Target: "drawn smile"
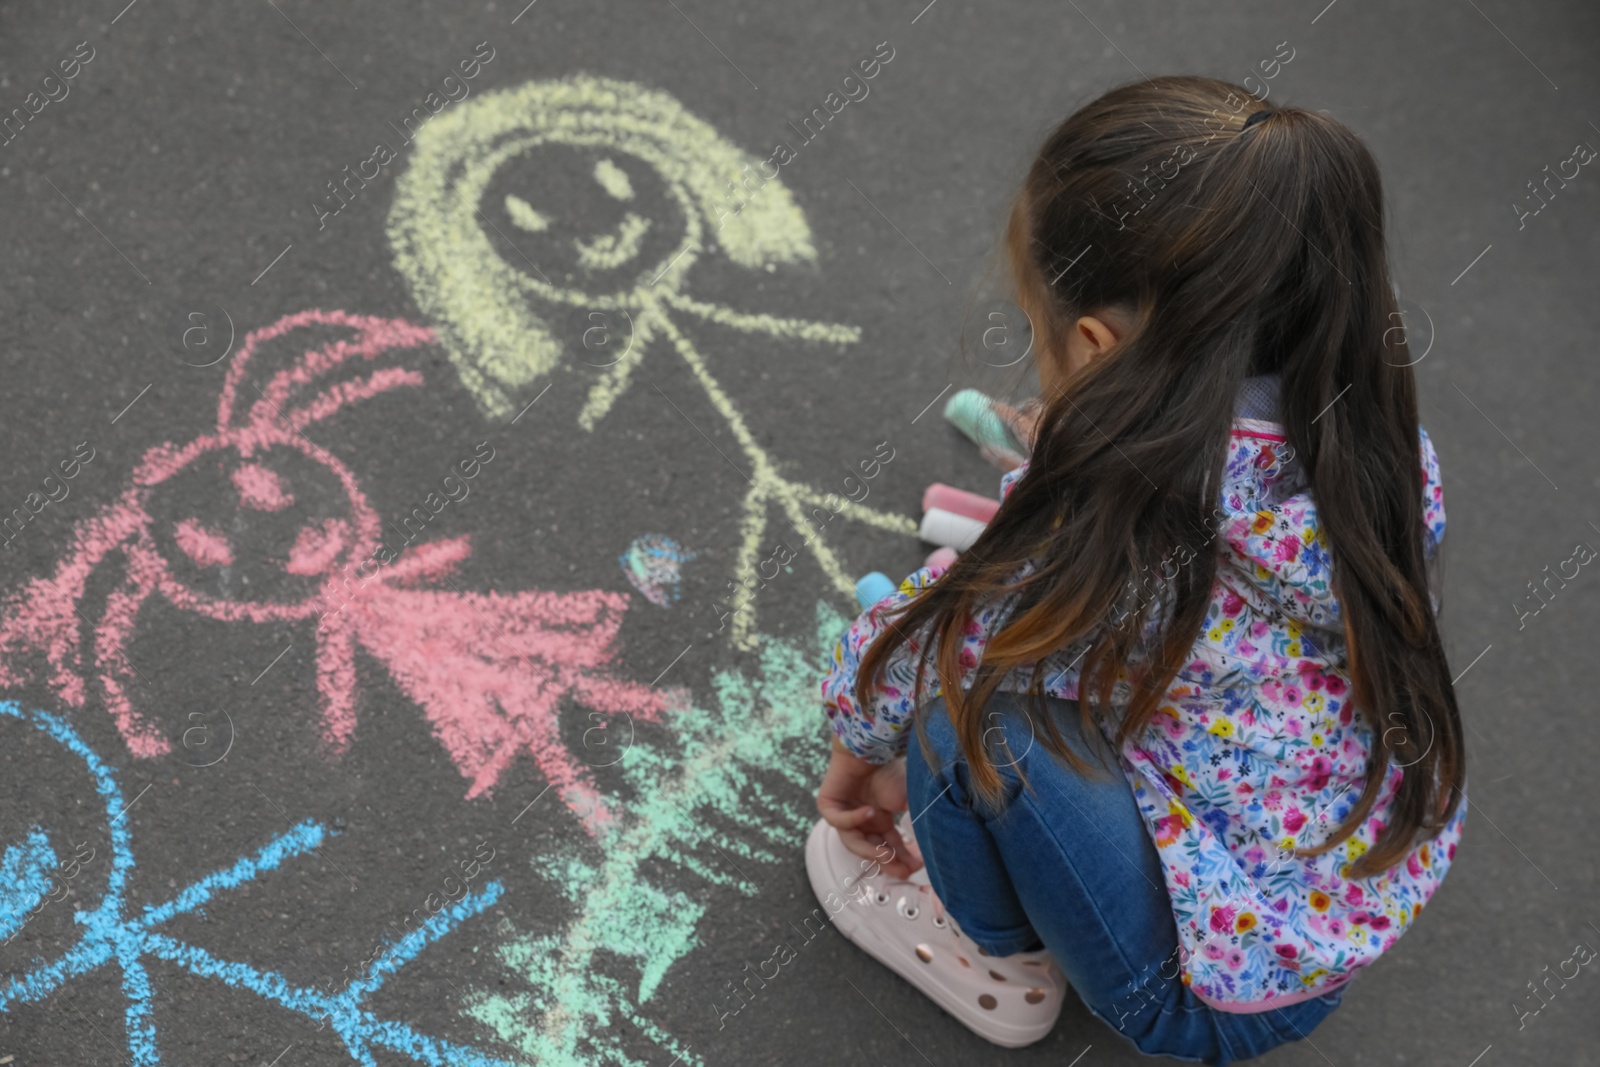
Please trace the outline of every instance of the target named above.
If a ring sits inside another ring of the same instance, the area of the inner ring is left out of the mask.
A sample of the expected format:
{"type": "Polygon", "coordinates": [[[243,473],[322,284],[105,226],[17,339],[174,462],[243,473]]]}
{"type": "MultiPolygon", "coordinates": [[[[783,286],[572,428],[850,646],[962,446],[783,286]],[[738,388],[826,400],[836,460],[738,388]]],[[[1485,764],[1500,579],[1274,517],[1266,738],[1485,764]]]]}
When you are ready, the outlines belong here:
{"type": "Polygon", "coordinates": [[[645,236],[651,225],[650,220],[630,211],[611,233],[599,235],[590,240],[575,239],[574,243],[580,263],[586,268],[592,270],[603,270],[615,268],[638,256],[645,236]]]}

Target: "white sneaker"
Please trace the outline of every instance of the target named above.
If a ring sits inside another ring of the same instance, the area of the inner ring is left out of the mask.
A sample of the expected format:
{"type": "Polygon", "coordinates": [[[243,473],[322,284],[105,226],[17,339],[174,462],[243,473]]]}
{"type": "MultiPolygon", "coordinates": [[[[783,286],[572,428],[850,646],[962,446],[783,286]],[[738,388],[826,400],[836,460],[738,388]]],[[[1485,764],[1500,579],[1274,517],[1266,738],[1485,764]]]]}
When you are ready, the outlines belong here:
{"type": "MultiPolygon", "coordinates": [[[[813,891],[843,935],[901,975],[975,1033],[1000,1046],[1017,1048],[1046,1037],[1059,1016],[1067,982],[1047,949],[1001,957],[992,956],[961,932],[944,910],[922,867],[905,880],[879,872],[867,877],[873,865],[846,849],[836,829],[820,819],[809,836],[805,861],[813,891]]],[[[911,847],[909,819],[901,819],[900,830],[911,847]]]]}

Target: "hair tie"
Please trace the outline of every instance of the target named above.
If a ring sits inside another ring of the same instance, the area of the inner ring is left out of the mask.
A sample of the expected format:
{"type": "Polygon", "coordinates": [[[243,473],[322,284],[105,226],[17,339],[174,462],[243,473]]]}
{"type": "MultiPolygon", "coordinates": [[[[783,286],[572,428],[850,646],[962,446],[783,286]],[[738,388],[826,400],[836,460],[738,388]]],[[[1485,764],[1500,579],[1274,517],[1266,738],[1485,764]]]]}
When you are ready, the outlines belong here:
{"type": "Polygon", "coordinates": [[[1248,117],[1241,128],[1241,133],[1250,128],[1259,121],[1264,119],[1276,109],[1270,108],[1262,108],[1248,117]]]}

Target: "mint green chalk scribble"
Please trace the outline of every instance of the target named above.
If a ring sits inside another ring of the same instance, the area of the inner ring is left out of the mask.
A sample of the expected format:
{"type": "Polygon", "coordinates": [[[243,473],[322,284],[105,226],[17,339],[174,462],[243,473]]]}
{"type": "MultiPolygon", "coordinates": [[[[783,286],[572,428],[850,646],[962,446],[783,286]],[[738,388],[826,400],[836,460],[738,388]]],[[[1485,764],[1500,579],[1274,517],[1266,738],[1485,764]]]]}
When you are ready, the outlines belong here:
{"type": "Polygon", "coordinates": [[[624,814],[604,842],[564,845],[565,852],[540,857],[535,864],[571,901],[575,913],[564,933],[516,933],[515,929],[497,953],[508,974],[505,988],[469,995],[465,1012],[542,1067],[645,1066],[619,1035],[639,1032],[663,1054],[689,1067],[702,1067],[703,1061],[643,1012],[670,969],[701,943],[696,933],[714,889],[754,894],[758,889],[746,876],[760,864],[795,862],[814,818],[813,790],[828,760],[827,730],[818,692],[822,671],[847,620],[824,601],[817,606],[815,645],[760,637],[755,677],[732,669],[716,673],[709,708],[690,703],[668,725],[673,739],[656,744],[642,736],[618,764],[634,798],[617,806],[624,814]],[[694,876],[683,888],[665,888],[648,881],[642,868],[657,869],[662,861],[694,876]]]}

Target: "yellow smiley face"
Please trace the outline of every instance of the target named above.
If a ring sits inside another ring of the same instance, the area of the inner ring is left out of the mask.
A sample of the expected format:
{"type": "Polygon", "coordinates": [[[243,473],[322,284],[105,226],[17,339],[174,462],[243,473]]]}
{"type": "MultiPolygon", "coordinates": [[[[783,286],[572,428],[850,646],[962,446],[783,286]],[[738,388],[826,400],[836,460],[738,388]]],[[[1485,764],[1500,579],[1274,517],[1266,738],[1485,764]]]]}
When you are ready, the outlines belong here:
{"type": "MultiPolygon", "coordinates": [[[[491,417],[516,414],[513,398],[563,360],[571,315],[591,311],[632,321],[649,316],[684,289],[696,261],[719,255],[748,270],[816,260],[809,227],[789,190],[760,155],[740,149],[668,95],[633,83],[578,75],[477,94],[431,120],[414,138],[409,163],[398,179],[387,228],[394,261],[467,387],[491,417]]],[[[611,406],[611,392],[587,404],[579,422],[587,430],[611,406]]]]}
{"type": "Polygon", "coordinates": [[[670,193],[657,170],[642,159],[620,151],[545,142],[502,164],[486,187],[481,206],[491,239],[499,235],[503,260],[532,274],[541,274],[553,284],[603,294],[651,281],[684,246],[685,218],[683,207],[670,193]]]}

